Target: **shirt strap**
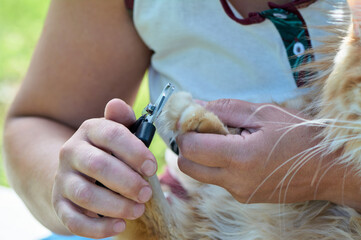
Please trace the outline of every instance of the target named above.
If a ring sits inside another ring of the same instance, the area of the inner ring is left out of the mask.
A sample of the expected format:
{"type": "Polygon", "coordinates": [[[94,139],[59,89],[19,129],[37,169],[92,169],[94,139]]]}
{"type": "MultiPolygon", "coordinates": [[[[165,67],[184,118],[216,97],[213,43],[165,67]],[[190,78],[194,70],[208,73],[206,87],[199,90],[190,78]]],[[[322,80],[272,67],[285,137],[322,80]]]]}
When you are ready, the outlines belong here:
{"type": "Polygon", "coordinates": [[[270,20],[274,24],[280,35],[284,44],[288,57],[291,68],[294,70],[293,75],[295,80],[298,87],[302,86],[305,82],[305,75],[308,73],[301,71],[297,71],[297,67],[298,67],[302,64],[311,62],[314,58],[313,54],[306,51],[312,48],[310,37],[306,24],[301,14],[294,5],[290,5],[286,8],[279,8],[279,6],[275,4],[272,4],[270,9],[259,13],[263,16],[270,20]]]}
{"type": "Polygon", "coordinates": [[[126,7],[131,18],[133,18],[133,12],[134,4],[134,0],[124,0],[125,4],[126,7]]]}

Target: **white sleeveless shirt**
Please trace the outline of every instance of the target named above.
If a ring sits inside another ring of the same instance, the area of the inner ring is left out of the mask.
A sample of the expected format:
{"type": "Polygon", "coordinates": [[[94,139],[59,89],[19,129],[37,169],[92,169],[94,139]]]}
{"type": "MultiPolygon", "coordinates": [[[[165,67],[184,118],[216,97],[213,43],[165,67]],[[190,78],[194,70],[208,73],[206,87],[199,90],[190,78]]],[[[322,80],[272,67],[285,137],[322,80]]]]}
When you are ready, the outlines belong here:
{"type": "MultiPolygon", "coordinates": [[[[267,19],[262,22],[249,25],[243,25],[230,18],[225,11],[220,0],[135,0],[133,13],[134,23],[139,34],[148,47],[154,51],[149,72],[150,97],[153,102],[166,84],[170,82],[176,86],[176,90],[191,92],[195,99],[212,100],[223,98],[232,98],[255,102],[281,102],[305,93],[306,89],[298,88],[295,82],[284,45],[280,35],[273,23],[267,19]]],[[[325,10],[333,9],[332,2],[340,2],[336,1],[319,0],[307,7],[299,10],[307,25],[312,41],[312,46],[317,47],[318,43],[314,40],[326,34],[313,26],[326,26],[329,20],[325,10]]]]}

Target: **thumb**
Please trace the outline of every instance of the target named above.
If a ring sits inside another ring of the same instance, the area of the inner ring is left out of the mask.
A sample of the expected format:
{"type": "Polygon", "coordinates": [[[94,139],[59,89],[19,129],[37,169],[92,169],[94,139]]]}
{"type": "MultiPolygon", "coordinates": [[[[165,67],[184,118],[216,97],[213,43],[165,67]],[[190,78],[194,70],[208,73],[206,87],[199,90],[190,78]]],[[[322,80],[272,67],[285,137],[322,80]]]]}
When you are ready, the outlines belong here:
{"type": "Polygon", "coordinates": [[[252,122],[253,115],[259,106],[259,104],[252,103],[240,100],[234,99],[221,99],[209,102],[208,102],[205,108],[218,116],[222,122],[228,126],[233,127],[257,127],[253,120],[252,122]]]}
{"type": "Polygon", "coordinates": [[[136,120],[135,114],[134,113],[131,107],[122,100],[120,99],[115,98],[115,99],[110,100],[107,104],[105,108],[104,115],[105,119],[111,120],[122,124],[128,127],[132,125],[136,120]]]}

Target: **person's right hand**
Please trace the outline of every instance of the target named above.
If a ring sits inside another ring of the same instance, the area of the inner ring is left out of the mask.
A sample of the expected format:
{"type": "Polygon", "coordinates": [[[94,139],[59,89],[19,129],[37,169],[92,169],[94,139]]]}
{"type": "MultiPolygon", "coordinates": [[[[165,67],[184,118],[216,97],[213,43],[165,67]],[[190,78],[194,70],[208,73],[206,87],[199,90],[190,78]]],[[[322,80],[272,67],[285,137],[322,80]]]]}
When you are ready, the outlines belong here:
{"type": "Polygon", "coordinates": [[[85,121],[70,139],[64,144],[59,156],[59,164],[53,188],[52,197],[54,209],[61,222],[74,234],[86,237],[97,238],[102,238],[115,235],[125,229],[125,219],[136,219],[144,213],[144,203],[150,199],[152,193],[149,183],[142,178],[142,176],[151,176],[155,174],[157,167],[155,158],[145,145],[127,129],[135,122],[135,117],[131,108],[124,101],[117,99],[113,99],[106,105],[104,118],[92,119],[85,121]],[[100,187],[95,184],[96,179],[110,189],[100,187]],[[102,219],[96,214],[105,215],[102,219]]]}

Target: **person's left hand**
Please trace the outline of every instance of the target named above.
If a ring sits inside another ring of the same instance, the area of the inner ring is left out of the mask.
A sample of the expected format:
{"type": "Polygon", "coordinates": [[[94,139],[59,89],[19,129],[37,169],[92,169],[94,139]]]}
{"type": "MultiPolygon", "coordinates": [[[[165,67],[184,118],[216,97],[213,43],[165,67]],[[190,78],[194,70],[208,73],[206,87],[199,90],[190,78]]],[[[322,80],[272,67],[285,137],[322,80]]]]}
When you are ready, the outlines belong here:
{"type": "Polygon", "coordinates": [[[177,140],[180,150],[178,164],[181,170],[186,174],[201,182],[218,185],[226,189],[239,201],[243,203],[267,202],[271,203],[286,202],[296,202],[310,200],[317,198],[323,199],[323,188],[318,188],[318,184],[325,169],[320,170],[320,164],[325,165],[331,160],[325,157],[321,160],[318,148],[312,148],[321,140],[315,137],[320,133],[317,127],[296,124],[304,122],[303,116],[295,111],[286,110],[272,104],[256,104],[238,100],[224,99],[210,102],[206,105],[207,109],[215,113],[227,126],[240,128],[244,129],[240,135],[225,135],[207,134],[191,132],[178,136],[177,140]]]}

